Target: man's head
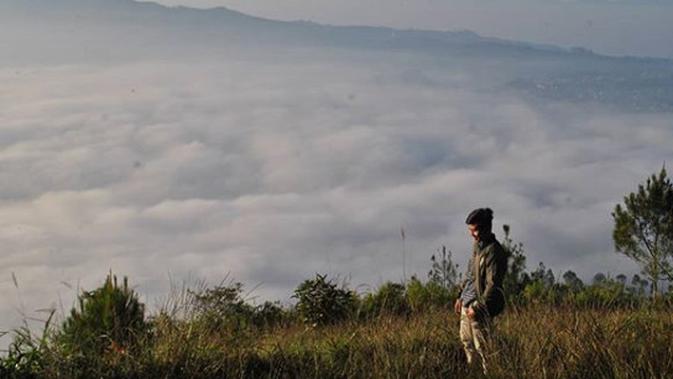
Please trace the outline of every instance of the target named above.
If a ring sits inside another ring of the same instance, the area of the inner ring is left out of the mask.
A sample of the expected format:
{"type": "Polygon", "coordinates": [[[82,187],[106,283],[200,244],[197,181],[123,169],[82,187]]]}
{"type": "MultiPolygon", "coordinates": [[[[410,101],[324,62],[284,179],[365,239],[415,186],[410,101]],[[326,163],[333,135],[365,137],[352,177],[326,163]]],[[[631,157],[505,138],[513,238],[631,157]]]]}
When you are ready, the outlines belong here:
{"type": "Polygon", "coordinates": [[[468,225],[468,231],[475,241],[479,241],[483,236],[490,235],[492,229],[493,211],[489,208],[479,208],[472,211],[468,216],[466,220],[466,224],[468,225]]]}

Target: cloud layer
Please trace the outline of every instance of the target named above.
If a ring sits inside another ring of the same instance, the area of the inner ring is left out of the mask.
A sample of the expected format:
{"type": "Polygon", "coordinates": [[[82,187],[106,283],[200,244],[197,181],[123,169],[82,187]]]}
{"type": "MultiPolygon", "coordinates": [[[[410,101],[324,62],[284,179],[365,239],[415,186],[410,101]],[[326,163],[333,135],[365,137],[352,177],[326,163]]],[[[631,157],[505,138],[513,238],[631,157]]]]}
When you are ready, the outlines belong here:
{"type": "Polygon", "coordinates": [[[673,122],[669,114],[618,112],[607,108],[554,101],[531,101],[497,85],[486,87],[481,71],[399,52],[329,51],[315,48],[274,55],[232,53],[230,57],[211,56],[167,62],[150,60],[104,65],[21,66],[0,68],[0,173],[0,239],[4,245],[0,261],[0,293],[8,300],[0,306],[0,328],[18,325],[17,307],[29,313],[44,307],[69,308],[77,289],[97,286],[109,270],[128,276],[150,306],[167,293],[171,276],[175,282],[199,277],[215,283],[228,275],[252,287],[260,283],[256,296],[287,301],[296,284],[318,272],[349,278],[352,285],[365,288],[402,277],[401,226],[406,231],[406,271],[424,277],[431,254],[443,244],[453,251],[458,262],[464,264],[471,245],[462,220],[472,208],[488,205],[495,210],[497,231],[503,223],[511,224],[515,240],[524,242],[531,268],[541,261],[560,272],[571,268],[586,278],[597,272],[636,272],[636,266],[612,253],[610,213],[616,203],[648,175],[672,159],[673,122]]]}

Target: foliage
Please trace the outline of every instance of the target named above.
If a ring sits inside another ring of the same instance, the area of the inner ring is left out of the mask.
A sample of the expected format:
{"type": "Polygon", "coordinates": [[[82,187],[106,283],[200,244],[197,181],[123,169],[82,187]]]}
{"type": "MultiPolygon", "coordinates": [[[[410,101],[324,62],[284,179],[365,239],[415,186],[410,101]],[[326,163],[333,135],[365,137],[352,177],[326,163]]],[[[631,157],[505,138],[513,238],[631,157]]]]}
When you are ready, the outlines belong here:
{"type": "MultiPolygon", "coordinates": [[[[457,331],[458,316],[442,309],[414,314],[410,316],[380,318],[313,329],[289,327],[232,339],[220,332],[190,324],[164,320],[156,324],[156,338],[131,360],[107,361],[94,373],[82,366],[74,366],[66,372],[54,367],[46,367],[49,371],[44,377],[95,378],[216,378],[229,377],[252,378],[262,377],[377,378],[381,377],[466,378],[484,378],[482,373],[466,365],[457,331]]],[[[643,310],[594,310],[542,305],[511,309],[499,317],[492,347],[499,352],[492,357],[489,377],[504,378],[539,378],[542,372],[550,378],[663,378],[673,371],[670,342],[673,337],[673,317],[671,311],[643,310]]]]}
{"type": "Polygon", "coordinates": [[[429,281],[425,284],[413,275],[411,279],[407,284],[406,292],[409,305],[413,312],[420,312],[438,308],[447,308],[457,297],[457,292],[453,289],[448,289],[434,281],[429,281]]]}
{"type": "Polygon", "coordinates": [[[128,281],[125,276],[122,287],[118,285],[116,276],[110,273],[101,287],[92,291],[85,292],[79,296],[79,309],[73,308],[70,315],[65,321],[57,337],[61,347],[72,354],[88,356],[101,355],[110,350],[124,351],[133,346],[146,330],[147,326],[144,316],[144,305],[139,300],[137,295],[128,285],[128,281]]]}
{"type": "Polygon", "coordinates": [[[562,276],[565,285],[571,293],[576,293],[580,291],[584,288],[584,284],[582,280],[578,277],[576,273],[568,269],[562,276]]]}
{"type": "Polygon", "coordinates": [[[540,262],[537,269],[529,274],[529,281],[525,286],[523,293],[523,298],[526,303],[531,304],[560,304],[562,300],[566,295],[568,291],[568,287],[556,282],[553,272],[545,267],[544,263],[540,262]]]}
{"type": "Polygon", "coordinates": [[[551,287],[546,286],[544,282],[538,280],[530,283],[524,288],[523,297],[526,304],[558,304],[560,300],[562,291],[562,287],[553,286],[551,287]]]}
{"type": "Polygon", "coordinates": [[[512,303],[517,303],[521,302],[524,290],[530,281],[530,277],[526,272],[526,258],[522,242],[515,243],[510,236],[510,225],[503,225],[505,236],[502,245],[507,256],[508,264],[508,268],[503,281],[503,286],[504,292],[508,300],[512,303]]]}
{"type": "Polygon", "coordinates": [[[639,297],[641,297],[645,296],[649,283],[646,279],[641,278],[638,274],[634,274],[631,283],[632,286],[628,288],[631,291],[639,297]]]}
{"type": "Polygon", "coordinates": [[[458,271],[458,264],[454,264],[452,260],[452,253],[449,249],[448,253],[445,245],[437,252],[440,253],[439,260],[437,259],[436,255],[431,255],[431,268],[428,274],[429,281],[437,284],[452,292],[457,287],[458,271]]]}
{"type": "Polygon", "coordinates": [[[644,292],[637,288],[627,285],[625,275],[618,275],[615,279],[598,272],[590,285],[585,285],[572,270],[563,274],[563,283],[555,281],[550,271],[541,264],[539,268],[530,275],[535,279],[524,288],[524,300],[527,305],[564,305],[579,309],[586,308],[604,309],[623,308],[631,308],[639,306],[642,302],[644,292]]]}
{"type": "MultiPolygon", "coordinates": [[[[101,355],[80,351],[80,356],[60,347],[60,333],[44,333],[41,340],[20,329],[7,356],[0,360],[0,378],[129,378],[316,377],[327,378],[360,377],[366,378],[407,376],[433,378],[447,377],[480,378],[482,374],[466,365],[457,332],[458,317],[447,308],[447,289],[432,281],[425,283],[413,277],[406,287],[399,283],[387,283],[363,299],[362,304],[371,301],[385,317],[355,318],[353,312],[343,313],[342,322],[315,329],[302,327],[305,319],[288,320],[269,328],[243,328],[215,327],[204,318],[203,314],[246,314],[252,317],[245,325],[254,326],[255,313],[278,315],[278,309],[287,316],[287,311],[273,303],[258,307],[241,307],[241,285],[222,286],[194,292],[202,295],[202,303],[193,303],[197,317],[184,319],[161,312],[148,322],[147,338],[135,340],[132,353],[124,354],[107,349],[101,355]],[[253,313],[240,313],[241,309],[254,309],[253,313]]],[[[632,302],[639,290],[621,276],[602,275],[600,281],[571,290],[570,284],[580,279],[570,271],[563,275],[564,284],[555,281],[549,285],[548,269],[541,264],[524,292],[531,300],[524,306],[511,307],[497,319],[493,348],[497,349],[490,366],[491,376],[501,378],[538,378],[541,372],[552,378],[581,377],[618,377],[622,378],[663,377],[673,370],[670,341],[673,337],[673,299],[653,307],[650,303],[632,302]]],[[[318,274],[315,279],[302,282],[303,289],[321,298],[338,292],[352,307],[356,302],[357,294],[330,282],[318,274]]],[[[638,284],[639,277],[630,282],[638,284]]]]}
{"type": "Polygon", "coordinates": [[[240,331],[246,328],[260,328],[271,327],[285,321],[288,316],[286,311],[276,302],[266,301],[260,305],[254,306],[248,303],[243,295],[243,285],[238,282],[227,284],[223,282],[213,288],[201,288],[197,290],[187,290],[193,307],[194,317],[208,324],[213,328],[217,328],[240,331]]]}
{"type": "Polygon", "coordinates": [[[405,285],[400,283],[386,282],[374,293],[370,293],[364,296],[361,302],[360,308],[360,312],[363,317],[367,318],[385,315],[399,315],[408,314],[411,309],[406,297],[406,290],[405,285]]]}
{"type": "Polygon", "coordinates": [[[582,289],[581,291],[574,293],[570,299],[572,304],[578,307],[588,307],[598,309],[604,309],[634,306],[638,304],[639,299],[631,293],[624,290],[624,285],[617,281],[612,279],[605,279],[604,281],[593,284],[582,289]]]}
{"type": "Polygon", "coordinates": [[[37,337],[33,335],[30,329],[27,325],[14,330],[14,337],[7,350],[7,355],[0,360],[0,377],[9,379],[20,378],[39,378],[45,364],[44,359],[44,354],[47,348],[48,338],[54,311],[52,310],[45,322],[41,337],[37,337]]]}
{"type": "Polygon", "coordinates": [[[664,278],[673,281],[673,185],[667,175],[664,167],[658,175],[652,175],[645,183],[638,186],[637,192],[628,194],[624,199],[624,206],[618,204],[612,214],[615,223],[613,234],[614,245],[617,251],[631,258],[640,265],[644,273],[650,280],[652,284],[652,296],[659,295],[659,281],[664,278]]]}
{"type": "Polygon", "coordinates": [[[434,254],[431,258],[431,269],[428,274],[428,281],[424,283],[414,275],[406,284],[388,282],[381,286],[376,293],[365,295],[361,302],[361,313],[366,317],[385,315],[407,315],[411,312],[421,312],[439,308],[444,309],[455,301],[458,295],[457,276],[458,265],[452,262],[451,254],[444,246],[441,250],[441,258],[439,262],[434,254]]]}
{"type": "Polygon", "coordinates": [[[271,301],[266,301],[255,308],[252,317],[252,324],[259,328],[270,327],[276,326],[288,322],[291,316],[290,313],[283,308],[278,301],[273,302],[271,301]]]}
{"type": "Polygon", "coordinates": [[[337,285],[327,280],[325,275],[316,274],[314,279],[306,280],[297,287],[294,292],[294,297],[298,299],[296,308],[303,322],[316,326],[329,324],[344,320],[349,316],[354,313],[357,295],[352,291],[346,288],[338,288],[337,285]]]}
{"type": "Polygon", "coordinates": [[[556,282],[555,277],[551,269],[547,269],[543,262],[540,262],[537,269],[530,273],[530,278],[532,282],[539,282],[545,287],[550,287],[556,282]]]}
{"type": "Polygon", "coordinates": [[[221,284],[212,288],[208,288],[197,291],[188,291],[193,297],[196,316],[209,324],[214,328],[229,328],[238,329],[247,327],[254,313],[254,308],[245,302],[241,295],[242,291],[242,284],[237,282],[230,285],[221,284]]]}
{"type": "Polygon", "coordinates": [[[196,311],[203,314],[211,314],[215,316],[224,318],[230,315],[244,314],[249,312],[249,306],[241,296],[242,288],[242,284],[237,282],[230,285],[226,285],[222,284],[214,287],[199,291],[195,291],[189,290],[189,292],[194,298],[196,311]]]}

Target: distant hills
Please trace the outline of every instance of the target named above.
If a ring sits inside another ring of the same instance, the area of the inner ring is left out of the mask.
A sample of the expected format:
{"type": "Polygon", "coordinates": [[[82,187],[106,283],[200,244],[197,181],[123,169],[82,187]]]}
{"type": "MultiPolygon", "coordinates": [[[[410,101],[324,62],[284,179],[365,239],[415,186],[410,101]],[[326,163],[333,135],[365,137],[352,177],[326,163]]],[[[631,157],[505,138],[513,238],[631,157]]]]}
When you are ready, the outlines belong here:
{"type": "Polygon", "coordinates": [[[66,64],[75,63],[109,63],[149,59],[195,59],[215,55],[224,58],[246,52],[261,53],[292,49],[314,49],[317,53],[331,49],[372,52],[420,54],[464,70],[473,70],[476,64],[480,69],[498,73],[496,88],[517,91],[536,98],[603,103],[635,111],[673,111],[673,61],[664,59],[602,56],[582,48],[565,48],[483,37],[471,31],[447,31],[401,30],[383,27],[322,25],[304,21],[285,22],[258,18],[225,8],[203,10],[183,7],[167,7],[153,3],[128,0],[3,0],[0,4],[0,21],[4,31],[0,36],[0,44],[8,54],[0,58],[0,65],[66,64]]]}
{"type": "Polygon", "coordinates": [[[591,52],[563,49],[558,47],[482,37],[471,31],[447,31],[401,30],[383,27],[355,26],[331,26],[302,21],[287,22],[270,20],[254,17],[223,7],[205,10],[182,7],[168,7],[149,2],[138,2],[130,0],[4,0],[0,5],[0,18],[5,26],[11,25],[19,35],[35,37],[36,31],[50,31],[53,38],[68,34],[75,41],[85,42],[96,36],[111,38],[114,34],[119,38],[109,42],[127,45],[147,41],[181,42],[191,38],[193,43],[222,45],[256,43],[261,44],[279,44],[379,49],[399,49],[429,51],[435,53],[459,53],[486,54],[587,55],[591,52]]]}

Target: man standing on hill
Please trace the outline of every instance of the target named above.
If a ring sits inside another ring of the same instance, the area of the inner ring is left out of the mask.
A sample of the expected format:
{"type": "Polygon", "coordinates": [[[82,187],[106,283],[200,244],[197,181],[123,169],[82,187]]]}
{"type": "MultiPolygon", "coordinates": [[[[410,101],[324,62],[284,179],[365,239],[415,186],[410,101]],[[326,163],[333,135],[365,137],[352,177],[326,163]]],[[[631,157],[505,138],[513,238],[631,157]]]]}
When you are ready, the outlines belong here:
{"type": "Polygon", "coordinates": [[[471,212],[466,219],[469,232],[474,241],[472,256],[468,264],[460,296],[454,306],[456,313],[460,315],[460,338],[463,343],[469,365],[479,358],[485,373],[487,366],[486,344],[491,333],[492,319],[503,311],[505,304],[503,288],[503,281],[507,268],[507,258],[504,250],[492,232],[493,211],[489,208],[480,208],[471,212]]]}

